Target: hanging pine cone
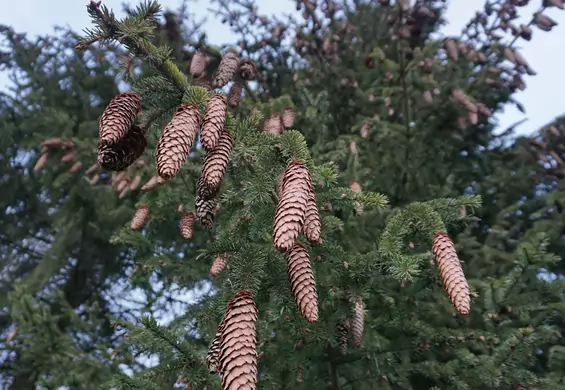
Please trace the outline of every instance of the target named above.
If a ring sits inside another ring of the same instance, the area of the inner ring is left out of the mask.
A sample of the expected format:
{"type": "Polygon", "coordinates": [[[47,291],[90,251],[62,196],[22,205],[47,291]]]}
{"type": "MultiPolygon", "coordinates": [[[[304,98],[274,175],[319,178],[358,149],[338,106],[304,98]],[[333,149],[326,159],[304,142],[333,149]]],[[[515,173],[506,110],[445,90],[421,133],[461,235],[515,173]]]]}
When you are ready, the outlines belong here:
{"type": "Polygon", "coordinates": [[[223,255],[215,256],[215,257],[210,269],[210,274],[213,278],[217,276],[222,272],[231,256],[232,255],[228,253],[223,255]]]}
{"type": "Polygon", "coordinates": [[[131,224],[130,226],[131,230],[135,231],[141,229],[145,223],[146,220],[149,214],[149,209],[148,205],[143,205],[139,206],[137,210],[132,219],[131,224]]]}
{"type": "Polygon", "coordinates": [[[162,178],[158,175],[155,175],[151,177],[151,178],[146,184],[141,187],[141,191],[148,191],[153,189],[167,182],[166,180],[162,178]]]}
{"type": "Polygon", "coordinates": [[[38,160],[35,165],[33,169],[36,172],[42,169],[47,165],[48,161],[48,155],[47,153],[43,153],[38,160]]]}
{"type": "Polygon", "coordinates": [[[288,129],[292,127],[294,123],[295,117],[295,113],[293,108],[291,107],[286,107],[282,114],[282,123],[284,127],[284,128],[288,129]]]}
{"type": "Polygon", "coordinates": [[[193,212],[185,212],[182,216],[180,222],[180,232],[182,237],[186,239],[188,239],[192,238],[194,227],[195,216],[193,212]]]}
{"type": "Polygon", "coordinates": [[[89,175],[93,173],[98,170],[99,166],[98,164],[93,164],[85,171],[85,175],[89,175]]]}
{"type": "Polygon", "coordinates": [[[269,133],[277,135],[281,134],[283,130],[282,124],[281,117],[279,113],[275,113],[271,115],[264,121],[263,127],[263,131],[269,133]]]}
{"type": "Polygon", "coordinates": [[[203,227],[209,230],[213,229],[214,223],[215,211],[217,203],[215,198],[209,199],[205,199],[197,195],[195,200],[196,206],[196,215],[199,221],[203,227]]]}
{"type": "Polygon", "coordinates": [[[299,233],[303,228],[308,202],[310,197],[311,179],[310,173],[304,164],[296,160],[292,160],[289,164],[284,173],[281,195],[278,201],[275,216],[273,232],[273,238],[276,249],[282,252],[290,250],[294,245],[299,233]]]}
{"type": "Polygon", "coordinates": [[[449,38],[444,41],[444,47],[446,51],[449,58],[453,61],[457,61],[459,52],[458,49],[457,44],[454,39],[449,38]]]}
{"type": "Polygon", "coordinates": [[[230,133],[226,129],[222,131],[217,147],[210,152],[206,153],[202,166],[202,176],[204,180],[204,184],[209,188],[211,192],[217,192],[221,184],[226,173],[229,162],[230,162],[233,145],[233,140],[230,133]]]}
{"type": "Polygon", "coordinates": [[[310,186],[308,201],[306,208],[304,226],[303,230],[304,234],[308,240],[313,244],[321,244],[321,222],[318,207],[317,205],[315,192],[313,186],[310,186]]]}
{"type": "Polygon", "coordinates": [[[364,330],[364,318],[365,314],[364,309],[364,304],[362,298],[358,297],[354,307],[353,319],[351,328],[353,341],[355,346],[359,347],[362,342],[364,330]]]}
{"type": "Polygon", "coordinates": [[[75,173],[79,172],[83,164],[82,162],[78,161],[77,161],[68,169],[69,173],[75,173]]]}
{"type": "Polygon", "coordinates": [[[143,129],[136,125],[133,125],[127,133],[124,138],[120,139],[117,143],[110,144],[105,141],[100,141],[98,144],[97,162],[103,168],[110,171],[121,171],[125,169],[135,162],[143,153],[147,146],[147,141],[143,129]]]}
{"type": "Polygon", "coordinates": [[[189,72],[191,76],[195,78],[199,78],[203,73],[206,67],[206,57],[204,53],[202,53],[199,49],[193,56],[191,61],[190,66],[189,72]]]}
{"type": "Polygon", "coordinates": [[[238,107],[242,100],[243,90],[243,88],[241,84],[236,82],[231,87],[229,91],[227,99],[228,99],[228,103],[231,108],[233,108],[238,107]]]}
{"type": "Polygon", "coordinates": [[[347,354],[348,346],[348,331],[347,327],[344,322],[339,322],[337,325],[337,330],[338,342],[339,350],[342,355],[346,355],[347,354]]]}
{"type": "Polygon", "coordinates": [[[166,125],[158,142],[155,155],[158,174],[167,181],[176,176],[186,161],[201,123],[201,116],[196,105],[188,104],[183,104],[177,110],[170,122],[166,125]]]}
{"type": "Polygon", "coordinates": [[[105,144],[113,144],[124,138],[130,131],[138,114],[141,110],[141,100],[135,93],[127,92],[116,95],[110,102],[104,111],[99,121],[99,137],[101,142],[105,144]]]}
{"type": "Polygon", "coordinates": [[[287,254],[287,272],[291,287],[292,292],[296,303],[299,308],[302,315],[308,322],[315,323],[318,319],[318,301],[315,280],[311,264],[310,257],[305,247],[300,242],[296,242],[291,250],[287,254]]]}
{"type": "Polygon", "coordinates": [[[141,175],[136,175],[132,180],[129,186],[129,190],[132,191],[136,190],[139,186],[141,183],[141,175]]]}
{"type": "Polygon", "coordinates": [[[446,233],[442,232],[438,232],[435,236],[433,242],[432,251],[435,256],[436,262],[445,288],[451,301],[456,309],[461,315],[465,315],[469,314],[470,308],[470,294],[469,287],[456,252],[452,241],[446,233]]]}
{"type": "Polygon", "coordinates": [[[225,320],[223,319],[218,327],[216,334],[209,347],[208,352],[206,356],[206,361],[208,369],[211,374],[216,373],[220,370],[220,363],[219,358],[221,337],[224,326],[225,320]]]}
{"type": "Polygon", "coordinates": [[[258,316],[258,311],[250,291],[243,290],[235,294],[228,304],[224,317],[221,337],[219,358],[220,362],[220,371],[222,375],[222,390],[237,390],[242,389],[255,390],[257,381],[256,323],[258,316]]]}
{"type": "Polygon", "coordinates": [[[78,152],[75,150],[72,151],[62,156],[61,161],[62,163],[66,163],[71,161],[77,156],[78,152]]]}
{"type": "Polygon", "coordinates": [[[211,91],[213,89],[212,82],[208,77],[207,78],[206,72],[203,72],[201,76],[197,78],[194,79],[194,84],[199,87],[205,88],[207,91],[211,91]]]}
{"type": "Polygon", "coordinates": [[[255,79],[258,73],[257,68],[255,64],[252,60],[246,59],[242,59],[239,64],[239,73],[240,77],[244,80],[250,81],[255,79]]]}
{"type": "Polygon", "coordinates": [[[63,148],[65,144],[65,140],[59,137],[55,137],[57,138],[52,138],[45,140],[42,144],[42,148],[54,149],[63,148]]]}
{"type": "Polygon", "coordinates": [[[219,94],[214,94],[209,101],[201,131],[200,137],[200,141],[205,150],[209,152],[215,149],[219,141],[221,134],[225,127],[227,111],[227,99],[225,95],[219,94]]]}
{"type": "Polygon", "coordinates": [[[228,51],[222,58],[218,67],[217,73],[213,83],[214,87],[219,88],[224,87],[232,79],[236,72],[238,68],[238,54],[232,51],[228,51]]]}
{"type": "Polygon", "coordinates": [[[201,198],[205,200],[213,199],[217,195],[219,188],[220,187],[211,187],[207,186],[204,178],[201,174],[197,182],[196,189],[196,194],[201,198]]]}

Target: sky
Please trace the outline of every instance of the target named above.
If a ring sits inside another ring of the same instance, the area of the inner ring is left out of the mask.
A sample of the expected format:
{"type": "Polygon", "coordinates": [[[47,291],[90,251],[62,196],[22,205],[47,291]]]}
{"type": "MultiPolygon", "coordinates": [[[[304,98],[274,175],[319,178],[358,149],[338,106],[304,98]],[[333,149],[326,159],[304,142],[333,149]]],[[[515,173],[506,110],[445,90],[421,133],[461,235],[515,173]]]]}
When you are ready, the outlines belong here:
{"type": "MultiPolygon", "coordinates": [[[[565,12],[555,8],[545,11],[548,15],[560,24],[549,33],[535,29],[533,38],[529,43],[521,39],[516,46],[534,69],[539,73],[535,76],[526,78],[527,90],[514,95],[527,109],[525,116],[513,107],[507,107],[504,112],[497,116],[501,130],[525,118],[528,120],[517,129],[521,133],[530,133],[565,112],[565,106],[562,99],[562,91],[565,91],[565,77],[561,76],[561,68],[565,55],[565,12]]],[[[85,7],[89,0],[16,0],[5,7],[0,15],[0,23],[12,26],[19,32],[25,32],[31,35],[41,35],[53,32],[53,25],[68,26],[77,31],[90,26],[90,21],[85,7]]],[[[447,18],[449,23],[441,32],[446,35],[458,35],[465,24],[477,10],[482,9],[484,0],[450,0],[447,18]]],[[[205,28],[212,44],[228,43],[234,39],[228,26],[224,25],[208,11],[209,1],[193,0],[189,4],[189,11],[199,18],[207,17],[205,28]]],[[[281,15],[285,13],[296,13],[294,0],[257,0],[260,14],[273,15],[281,15]]],[[[529,22],[532,13],[541,5],[542,0],[531,0],[530,5],[519,9],[522,18],[516,24],[529,22]]],[[[104,0],[103,3],[114,10],[117,15],[121,14],[123,0],[104,0]]],[[[160,0],[163,9],[176,9],[180,5],[180,0],[160,0]]],[[[8,77],[0,72],[0,90],[8,86],[8,77]]],[[[127,3],[135,5],[137,0],[128,0],[127,3]]]]}

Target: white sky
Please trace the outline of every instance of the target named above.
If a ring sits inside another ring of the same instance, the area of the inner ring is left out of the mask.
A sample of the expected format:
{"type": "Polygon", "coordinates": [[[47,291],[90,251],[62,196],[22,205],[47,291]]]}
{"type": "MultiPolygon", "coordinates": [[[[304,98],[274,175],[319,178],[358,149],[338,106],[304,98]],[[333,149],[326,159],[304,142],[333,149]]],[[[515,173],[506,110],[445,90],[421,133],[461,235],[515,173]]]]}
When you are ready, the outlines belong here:
{"type": "MultiPolygon", "coordinates": [[[[531,132],[565,112],[565,106],[561,98],[565,89],[565,77],[561,76],[562,61],[565,60],[565,41],[563,37],[565,30],[565,12],[553,8],[546,13],[560,24],[548,34],[535,29],[532,41],[528,42],[521,40],[518,46],[532,67],[538,72],[537,76],[526,78],[527,90],[516,94],[517,99],[526,107],[528,121],[519,128],[520,132],[531,132]]],[[[51,33],[54,25],[67,25],[78,31],[91,25],[85,7],[87,0],[18,0],[6,5],[0,16],[0,24],[12,25],[18,32],[26,32],[33,35],[51,33]]],[[[476,11],[482,8],[484,0],[451,0],[447,18],[450,24],[442,31],[446,34],[458,35],[462,27],[476,11]]],[[[209,15],[206,30],[212,43],[217,44],[230,42],[234,39],[227,26],[221,24],[213,15],[209,15]]],[[[295,2],[291,0],[256,0],[261,14],[295,13],[295,2]]],[[[506,127],[525,117],[514,108],[509,107],[498,118],[502,127],[506,127]]],[[[190,3],[190,12],[200,17],[207,16],[208,1],[196,0],[190,3]]],[[[543,0],[531,0],[532,5],[519,9],[526,22],[534,12],[543,0]]],[[[105,0],[104,3],[120,16],[123,0],[105,0]]],[[[176,9],[180,3],[179,0],[160,0],[165,9],[176,9]]],[[[0,73],[0,88],[4,88],[8,81],[6,75],[0,73]]],[[[130,4],[135,5],[137,0],[129,0],[130,4]]]]}

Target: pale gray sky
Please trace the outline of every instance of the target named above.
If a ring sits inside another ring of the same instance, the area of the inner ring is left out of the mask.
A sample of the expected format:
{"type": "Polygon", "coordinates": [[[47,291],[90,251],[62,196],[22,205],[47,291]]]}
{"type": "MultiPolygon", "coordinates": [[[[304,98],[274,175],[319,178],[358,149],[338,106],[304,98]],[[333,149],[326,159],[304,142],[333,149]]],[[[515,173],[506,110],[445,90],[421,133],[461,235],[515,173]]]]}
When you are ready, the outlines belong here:
{"type": "MultiPolygon", "coordinates": [[[[561,66],[565,56],[565,41],[563,37],[565,30],[565,12],[554,8],[546,12],[560,24],[549,34],[536,29],[531,42],[520,41],[517,47],[522,48],[522,53],[539,75],[525,79],[529,88],[515,96],[526,108],[528,121],[520,127],[521,131],[530,132],[565,112],[565,105],[561,99],[565,88],[565,78],[561,74],[561,66]]],[[[91,25],[86,10],[87,0],[18,0],[9,4],[0,15],[0,23],[10,25],[20,32],[26,32],[33,35],[50,33],[54,25],[67,25],[78,31],[91,25]]],[[[447,18],[450,23],[442,33],[457,35],[475,11],[481,8],[484,0],[451,0],[447,18]]],[[[230,43],[234,38],[228,28],[210,15],[205,29],[213,44],[230,43]]],[[[257,0],[261,14],[295,13],[295,2],[290,0],[257,0]]],[[[498,118],[503,128],[525,117],[514,108],[508,107],[498,118]]],[[[190,12],[200,17],[207,16],[208,1],[197,0],[190,3],[190,12]]],[[[531,0],[531,5],[519,9],[525,20],[530,18],[533,11],[537,9],[542,0],[531,0]]],[[[117,14],[121,14],[123,0],[105,0],[104,4],[113,9],[117,14]]],[[[160,0],[164,8],[176,9],[180,3],[176,0],[160,0]]],[[[6,87],[8,81],[5,75],[0,74],[0,88],[6,87]]],[[[128,0],[129,4],[136,4],[136,0],[128,0]]]]}

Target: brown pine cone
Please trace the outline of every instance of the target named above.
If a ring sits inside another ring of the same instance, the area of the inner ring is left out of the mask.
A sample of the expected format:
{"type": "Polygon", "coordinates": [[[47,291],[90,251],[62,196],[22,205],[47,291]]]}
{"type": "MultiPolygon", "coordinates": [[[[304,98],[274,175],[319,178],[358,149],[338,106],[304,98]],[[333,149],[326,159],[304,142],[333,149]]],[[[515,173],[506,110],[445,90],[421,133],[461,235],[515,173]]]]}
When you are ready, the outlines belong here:
{"type": "Polygon", "coordinates": [[[224,317],[221,337],[219,358],[220,362],[220,371],[222,375],[222,390],[238,390],[242,389],[255,390],[257,381],[256,324],[258,316],[258,311],[250,291],[243,290],[235,294],[228,304],[224,317]]]}
{"type": "Polygon", "coordinates": [[[180,225],[180,232],[182,237],[186,239],[191,239],[194,231],[194,226],[195,216],[193,212],[184,212],[181,218],[180,225]]]}
{"type": "Polygon", "coordinates": [[[98,164],[93,164],[85,171],[85,175],[89,175],[93,173],[98,170],[99,166],[98,164]]]}
{"type": "Polygon", "coordinates": [[[206,72],[203,72],[201,76],[197,78],[194,79],[194,84],[199,87],[205,88],[208,91],[212,91],[213,87],[212,85],[212,81],[207,77],[206,72]]]}
{"type": "Polygon", "coordinates": [[[183,104],[177,110],[170,122],[166,125],[158,142],[155,155],[158,174],[167,181],[176,176],[186,161],[201,123],[201,116],[196,105],[188,104],[183,104]]]}
{"type": "Polygon", "coordinates": [[[222,132],[217,147],[211,151],[206,153],[202,166],[202,176],[204,180],[204,184],[213,192],[218,190],[222,182],[227,170],[227,168],[231,159],[231,154],[233,146],[233,139],[227,129],[222,132]]]}
{"type": "Polygon", "coordinates": [[[346,355],[347,354],[348,346],[348,329],[345,323],[341,321],[337,324],[338,342],[339,350],[342,355],[346,355]]]}
{"type": "Polygon", "coordinates": [[[209,199],[205,199],[197,195],[195,200],[196,206],[196,215],[199,221],[203,227],[209,230],[213,229],[215,216],[215,211],[217,203],[216,199],[213,198],[209,199]]]}
{"type": "Polygon", "coordinates": [[[42,169],[47,165],[48,161],[48,155],[47,153],[43,153],[38,160],[35,165],[33,169],[36,172],[42,169]]]}
{"type": "Polygon", "coordinates": [[[189,72],[191,76],[195,78],[199,78],[203,73],[206,67],[206,57],[204,53],[202,53],[199,49],[193,56],[191,61],[190,66],[189,72]]]}
{"type": "Polygon", "coordinates": [[[59,137],[55,137],[57,138],[52,138],[45,140],[42,144],[42,148],[45,147],[50,149],[54,149],[63,148],[65,144],[65,140],[59,137]]]}
{"type": "Polygon", "coordinates": [[[135,93],[129,92],[118,94],[113,98],[105,109],[99,121],[99,137],[101,142],[105,144],[112,144],[116,143],[125,137],[129,132],[138,114],[141,110],[141,100],[135,93]]]}
{"type": "Polygon", "coordinates": [[[281,117],[279,113],[275,113],[271,115],[264,121],[263,126],[263,131],[269,133],[277,135],[279,135],[282,133],[283,129],[281,117]]]}
{"type": "Polygon", "coordinates": [[[148,191],[153,189],[167,182],[167,181],[162,178],[158,175],[155,175],[151,177],[151,178],[146,184],[141,187],[141,191],[148,191]]]}
{"type": "Polygon", "coordinates": [[[451,301],[456,309],[461,315],[465,315],[469,314],[470,308],[470,294],[469,287],[452,241],[446,233],[442,232],[438,232],[434,237],[432,249],[445,288],[451,301]]]}
{"type": "Polygon", "coordinates": [[[311,178],[310,173],[304,164],[294,159],[288,166],[284,173],[281,195],[278,201],[275,216],[273,231],[273,238],[276,249],[282,252],[286,252],[292,248],[298,236],[299,232],[303,229],[308,201],[310,196],[311,178]]]}
{"type": "Polygon", "coordinates": [[[243,89],[241,84],[236,82],[231,87],[229,91],[227,99],[228,99],[228,103],[231,108],[233,108],[237,107],[241,103],[243,94],[243,89]]]}
{"type": "Polygon", "coordinates": [[[257,68],[255,64],[252,60],[246,59],[242,59],[239,64],[239,73],[240,77],[244,80],[250,81],[255,79],[258,73],[257,68]]]}
{"type": "Polygon", "coordinates": [[[225,127],[227,111],[227,99],[225,95],[219,94],[214,94],[209,101],[201,131],[200,137],[200,141],[205,150],[209,152],[215,149],[219,141],[221,134],[225,127]]]}
{"type": "Polygon", "coordinates": [[[217,73],[213,83],[214,87],[219,88],[224,87],[232,79],[236,72],[238,68],[238,54],[232,51],[228,51],[222,58],[218,67],[217,73]]]}
{"type": "Polygon", "coordinates": [[[362,342],[364,330],[364,318],[365,314],[364,309],[364,304],[362,298],[358,297],[354,307],[351,331],[352,329],[352,335],[353,341],[355,346],[359,347],[362,342]]]}
{"type": "Polygon", "coordinates": [[[446,51],[449,58],[453,61],[457,61],[459,52],[458,50],[457,43],[452,39],[449,38],[444,41],[444,47],[446,51]]]}
{"type": "Polygon", "coordinates": [[[132,191],[136,190],[139,186],[141,183],[141,175],[136,175],[132,180],[129,186],[129,190],[132,191]]]}
{"type": "Polygon", "coordinates": [[[207,186],[204,178],[201,174],[197,182],[196,189],[196,194],[201,198],[205,200],[207,200],[215,198],[219,190],[219,187],[211,187],[207,186]]]}
{"type": "Polygon", "coordinates": [[[314,323],[318,320],[318,302],[315,279],[311,265],[310,257],[305,247],[301,243],[296,242],[290,252],[287,253],[287,272],[291,286],[292,293],[303,317],[309,322],[314,323]]]}
{"type": "Polygon", "coordinates": [[[62,163],[66,163],[71,161],[77,156],[78,152],[75,150],[72,151],[62,156],[61,161],[62,163]]]}
{"type": "Polygon", "coordinates": [[[224,318],[219,325],[216,333],[209,347],[208,352],[206,356],[206,362],[209,372],[213,374],[219,372],[220,368],[219,354],[220,352],[220,345],[222,333],[225,323],[224,318]]]}
{"type": "Polygon", "coordinates": [[[284,128],[288,129],[292,127],[294,123],[295,117],[295,113],[293,108],[291,107],[286,107],[282,114],[282,123],[284,127],[284,128]]]}
{"type": "Polygon", "coordinates": [[[210,271],[210,275],[214,277],[218,276],[223,270],[227,264],[227,263],[231,256],[232,255],[228,253],[220,256],[215,256],[213,263],[211,266],[210,271]]]}
{"type": "Polygon", "coordinates": [[[133,125],[127,133],[124,138],[120,139],[117,143],[109,144],[105,141],[100,141],[98,144],[98,151],[97,160],[99,165],[103,168],[110,171],[121,171],[127,168],[137,160],[143,153],[147,146],[147,141],[143,130],[136,125],[133,125]]]}
{"type": "Polygon", "coordinates": [[[149,214],[149,209],[148,205],[143,205],[139,206],[137,210],[132,219],[131,224],[130,226],[131,230],[135,231],[141,229],[145,223],[146,220],[149,214]]]}
{"type": "Polygon", "coordinates": [[[69,173],[75,173],[79,172],[83,164],[82,162],[78,161],[77,161],[68,169],[69,173]]]}
{"type": "Polygon", "coordinates": [[[303,230],[304,234],[308,240],[313,244],[321,244],[321,222],[318,207],[317,205],[315,192],[313,186],[310,186],[308,201],[306,208],[304,226],[303,230]]]}

